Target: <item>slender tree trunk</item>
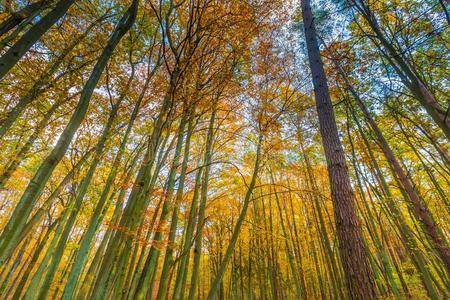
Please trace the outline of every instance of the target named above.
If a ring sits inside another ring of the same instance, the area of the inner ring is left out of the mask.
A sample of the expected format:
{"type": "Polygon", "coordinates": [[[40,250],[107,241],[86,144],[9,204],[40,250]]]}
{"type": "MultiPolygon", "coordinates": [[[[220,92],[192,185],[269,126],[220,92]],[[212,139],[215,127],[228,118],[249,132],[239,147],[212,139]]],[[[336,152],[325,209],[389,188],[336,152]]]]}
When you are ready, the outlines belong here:
{"type": "MultiPolygon", "coordinates": [[[[129,136],[140,107],[141,103],[149,84],[152,74],[149,74],[143,89],[139,96],[132,113],[124,136],[122,139],[120,146],[115,158],[101,195],[89,224],[88,228],[81,241],[79,249],[76,254],[74,264],[68,278],[62,299],[71,299],[73,295],[77,281],[87,257],[91,243],[98,228],[104,217],[106,205],[105,204],[108,198],[110,190],[118,172],[118,169],[127,144],[129,136]]],[[[134,68],[131,76],[129,82],[128,80],[126,91],[128,89],[134,76],[134,68]]],[[[125,98],[125,93],[121,96],[125,98]]]]}
{"type": "MultiPolygon", "coordinates": [[[[374,243],[378,253],[380,260],[383,265],[383,269],[381,270],[384,274],[391,289],[396,299],[401,299],[399,288],[393,276],[393,272],[388,253],[386,251],[383,246],[379,236],[378,237],[377,228],[375,224],[376,216],[373,215],[370,207],[366,198],[362,183],[359,174],[359,169],[357,166],[356,158],[356,154],[352,137],[349,124],[350,124],[350,118],[351,117],[347,116],[347,129],[348,137],[352,152],[352,162],[354,169],[356,179],[360,193],[361,199],[367,214],[366,221],[367,226],[369,230],[370,235],[374,243]]],[[[380,224],[380,230],[383,231],[382,224],[380,224]]]]}
{"type": "MultiPolygon", "coordinates": [[[[296,299],[302,299],[302,296],[306,294],[306,285],[303,279],[300,282],[300,277],[297,271],[297,267],[295,265],[293,254],[289,242],[289,236],[287,235],[287,231],[285,227],[283,215],[279,197],[275,186],[275,198],[278,211],[280,220],[279,220],[282,230],[285,241],[286,253],[288,257],[289,266],[292,273],[293,278],[296,291],[296,299]]],[[[273,186],[274,184],[273,174],[270,174],[272,183],[273,186]]]]}
{"type": "MultiPolygon", "coordinates": [[[[125,208],[120,221],[120,228],[126,228],[132,232],[139,226],[143,210],[148,204],[149,198],[148,194],[152,192],[161,167],[158,163],[152,177],[151,173],[161,142],[161,138],[163,131],[170,122],[170,108],[172,104],[175,86],[173,84],[176,78],[172,77],[169,91],[164,98],[163,103],[155,123],[147,148],[146,153],[141,164],[132,189],[127,201],[127,205],[125,208]]],[[[116,275],[111,271],[114,267],[114,262],[121,256],[126,256],[130,249],[124,244],[131,241],[131,237],[125,235],[123,232],[119,231],[114,236],[105,253],[106,258],[102,263],[99,276],[96,279],[93,289],[94,293],[92,299],[103,299],[111,280],[116,275]]],[[[126,271],[126,265],[123,270],[126,271]]]]}
{"type": "Polygon", "coordinates": [[[365,118],[374,132],[377,140],[386,158],[389,163],[396,178],[403,187],[412,206],[415,217],[420,221],[428,235],[431,239],[433,247],[443,262],[448,275],[450,276],[450,250],[444,237],[434,220],[433,216],[424,202],[420,197],[411,180],[403,169],[375,121],[368,110],[354,87],[350,82],[340,66],[336,61],[334,61],[340,74],[345,81],[352,95],[355,99],[365,118]]]}
{"type": "Polygon", "coordinates": [[[173,267],[173,248],[175,240],[175,236],[177,228],[178,221],[179,207],[183,197],[184,191],[183,192],[188,163],[190,156],[190,142],[193,130],[194,130],[194,123],[195,107],[191,108],[190,117],[187,134],[186,134],[182,166],[178,181],[177,193],[175,201],[173,205],[172,216],[171,224],[169,232],[169,237],[164,259],[163,267],[160,278],[160,282],[157,297],[157,299],[161,300],[165,299],[168,293],[168,286],[169,272],[171,267],[173,267]]]}
{"type": "MultiPolygon", "coordinates": [[[[78,299],[87,299],[90,294],[89,290],[90,286],[96,277],[99,271],[105,251],[111,242],[115,229],[112,229],[119,223],[123,209],[122,207],[127,189],[121,185],[120,189],[115,186],[109,197],[108,203],[112,201],[118,191],[118,194],[113,214],[110,221],[113,227],[108,227],[104,236],[95,254],[83,280],[81,285],[75,298],[78,299]]],[[[126,183],[130,180],[141,153],[138,151],[131,160],[128,172],[125,169],[123,178],[118,181],[121,183],[126,183]]]]}
{"type": "Polygon", "coordinates": [[[193,241],[192,241],[194,233],[195,225],[195,217],[197,214],[199,193],[203,171],[203,166],[200,166],[195,177],[194,192],[191,202],[187,223],[184,233],[184,238],[183,245],[180,256],[181,256],[181,260],[179,264],[177,276],[175,282],[173,297],[173,300],[184,299],[185,288],[188,272],[190,256],[190,251],[192,247],[193,241]]]}
{"type": "Polygon", "coordinates": [[[144,299],[148,293],[153,293],[152,288],[148,289],[155,283],[151,279],[156,271],[160,252],[160,244],[163,237],[163,231],[166,224],[166,220],[169,214],[172,203],[175,185],[175,181],[176,171],[179,165],[179,164],[184,137],[184,130],[187,120],[187,114],[185,110],[180,121],[178,132],[177,143],[173,160],[166,184],[166,194],[157,228],[155,232],[150,250],[148,255],[138,284],[136,297],[139,299],[144,299]]]}
{"type": "Polygon", "coordinates": [[[368,23],[376,37],[387,51],[384,55],[389,58],[390,62],[397,65],[395,69],[398,74],[404,83],[410,90],[414,96],[424,108],[438,126],[442,129],[448,140],[450,140],[450,119],[448,115],[448,111],[440,105],[422,79],[418,76],[416,71],[404,58],[401,52],[397,51],[384,35],[373,12],[368,5],[362,0],[351,0],[351,2],[357,9],[368,23]]]}
{"type": "Polygon", "coordinates": [[[13,300],[19,300],[22,293],[26,283],[34,267],[37,262],[40,255],[53,229],[57,224],[59,220],[57,220],[51,224],[40,241],[38,241],[37,248],[36,248],[30,261],[28,264],[27,268],[23,274],[14,293],[12,297],[13,300]]]}
{"type": "Polygon", "coordinates": [[[209,124],[206,142],[206,147],[204,157],[203,166],[204,164],[203,180],[201,188],[200,200],[197,219],[197,225],[195,242],[194,249],[194,254],[193,269],[191,275],[191,279],[189,292],[188,299],[193,300],[195,297],[198,278],[202,248],[203,230],[207,197],[208,186],[210,166],[212,155],[213,144],[214,136],[214,127],[216,115],[216,103],[214,105],[209,124]]]}
{"type": "MultiPolygon", "coordinates": [[[[89,169],[80,184],[77,190],[73,207],[68,208],[70,211],[70,216],[68,221],[65,225],[64,231],[56,249],[55,253],[52,257],[52,261],[46,276],[39,295],[39,299],[46,299],[53,279],[63,254],[64,249],[77,217],[87,191],[99,163],[105,147],[105,144],[112,128],[119,108],[121,103],[125,97],[126,90],[123,94],[112,107],[109,117],[97,144],[94,157],[89,169]]],[[[134,76],[133,71],[131,78],[134,76]]],[[[131,83],[130,79],[129,83],[131,83]]]]}
{"type": "Polygon", "coordinates": [[[426,264],[426,261],[424,256],[420,250],[416,240],[415,239],[411,227],[407,224],[404,216],[395,202],[388,185],[375,158],[371,148],[358,120],[355,115],[352,116],[362,137],[375,171],[376,177],[379,180],[384,196],[381,196],[380,200],[382,204],[387,206],[387,211],[393,222],[399,229],[401,239],[405,246],[409,251],[412,261],[418,270],[422,280],[423,284],[426,289],[428,294],[431,299],[439,299],[438,295],[432,283],[432,276],[426,264]]]}
{"type": "Polygon", "coordinates": [[[52,107],[47,111],[42,119],[33,131],[33,132],[25,143],[9,162],[0,175],[0,190],[2,190],[6,183],[17,169],[24,159],[36,140],[37,140],[39,136],[46,126],[53,115],[57,110],[64,102],[60,101],[52,105],[52,107]]]}

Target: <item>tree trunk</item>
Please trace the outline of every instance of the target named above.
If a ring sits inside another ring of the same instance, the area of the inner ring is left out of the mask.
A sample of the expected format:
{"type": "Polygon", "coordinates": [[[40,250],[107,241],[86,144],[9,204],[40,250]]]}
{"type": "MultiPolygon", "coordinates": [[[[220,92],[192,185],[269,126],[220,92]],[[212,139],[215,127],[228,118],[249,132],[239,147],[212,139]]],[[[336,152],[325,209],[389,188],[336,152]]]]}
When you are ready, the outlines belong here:
{"type": "Polygon", "coordinates": [[[346,75],[338,63],[334,60],[335,65],[357,103],[367,121],[375,134],[375,136],[383,152],[383,153],[390,165],[397,181],[402,185],[412,206],[415,217],[421,222],[425,231],[431,239],[433,247],[434,248],[444,264],[448,275],[450,276],[450,250],[442,233],[435,222],[427,206],[419,196],[414,184],[403,169],[375,121],[366,107],[353,85],[351,84],[346,75]]]}
{"type": "Polygon", "coordinates": [[[185,140],[185,149],[184,149],[182,166],[178,182],[177,192],[174,205],[173,205],[171,225],[169,233],[169,238],[164,259],[163,267],[160,278],[160,284],[158,290],[157,299],[161,300],[165,299],[168,293],[168,286],[169,272],[171,267],[173,267],[173,249],[177,227],[178,221],[179,207],[183,197],[184,193],[184,187],[187,169],[190,156],[190,144],[191,138],[194,128],[194,124],[195,106],[192,106],[190,114],[190,119],[188,123],[188,128],[185,140]]]}
{"type": "Polygon", "coordinates": [[[370,268],[367,254],[363,242],[359,221],[356,214],[355,199],[351,185],[342,145],[339,138],[332,105],[328,89],[327,81],[321,58],[309,0],[301,0],[303,20],[310,67],[312,75],[316,101],[316,106],[318,115],[323,146],[327,162],[335,217],[336,229],[339,241],[340,254],[348,288],[350,299],[376,299],[376,294],[374,282],[370,268]]]}
{"type": "Polygon", "coordinates": [[[364,0],[352,0],[352,2],[370,26],[376,37],[387,51],[388,52],[382,54],[394,65],[394,69],[407,87],[431,117],[437,125],[441,128],[448,140],[450,140],[450,119],[448,115],[448,111],[439,104],[429,89],[410,64],[404,58],[401,52],[396,50],[392,44],[388,40],[383,33],[374,14],[364,0]]]}
{"type": "Polygon", "coordinates": [[[193,269],[191,275],[191,280],[188,298],[189,300],[193,300],[195,297],[197,284],[200,265],[200,261],[202,249],[202,242],[203,234],[202,234],[204,222],[206,205],[208,186],[210,165],[212,157],[212,153],[214,136],[214,127],[216,115],[216,104],[214,104],[213,110],[210,118],[207,136],[206,145],[203,164],[204,164],[203,180],[201,188],[200,199],[198,211],[197,222],[197,228],[195,240],[194,250],[194,254],[193,269]]]}
{"type": "MultiPolygon", "coordinates": [[[[81,241],[79,249],[76,254],[75,260],[69,275],[63,295],[62,299],[71,299],[75,290],[75,286],[84,264],[87,258],[88,252],[96,231],[103,219],[107,205],[105,204],[108,198],[109,193],[118,172],[119,165],[121,161],[135,120],[139,111],[140,106],[148,87],[151,78],[154,73],[148,74],[145,84],[138,98],[130,118],[125,134],[122,139],[120,146],[115,158],[101,195],[94,212],[93,216],[92,216],[87,230],[81,241]]],[[[134,76],[134,67],[133,70],[132,75],[128,81],[126,91],[127,91],[134,76]]],[[[124,97],[125,93],[121,96],[124,97]]]]}

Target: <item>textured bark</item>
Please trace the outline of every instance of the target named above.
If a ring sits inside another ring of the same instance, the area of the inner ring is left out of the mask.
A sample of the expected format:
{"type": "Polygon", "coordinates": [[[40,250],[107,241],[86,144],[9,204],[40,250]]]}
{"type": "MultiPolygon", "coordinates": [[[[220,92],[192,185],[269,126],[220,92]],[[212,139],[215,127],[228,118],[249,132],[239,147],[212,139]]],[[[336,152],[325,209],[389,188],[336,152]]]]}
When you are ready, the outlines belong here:
{"type": "Polygon", "coordinates": [[[340,256],[345,274],[350,299],[376,299],[376,294],[374,282],[370,268],[367,254],[363,242],[359,221],[356,214],[355,197],[352,189],[342,146],[339,137],[332,105],[328,89],[328,85],[321,58],[311,9],[309,0],[301,0],[303,20],[310,67],[312,75],[321,135],[327,163],[333,203],[337,236],[339,241],[340,256]]]}

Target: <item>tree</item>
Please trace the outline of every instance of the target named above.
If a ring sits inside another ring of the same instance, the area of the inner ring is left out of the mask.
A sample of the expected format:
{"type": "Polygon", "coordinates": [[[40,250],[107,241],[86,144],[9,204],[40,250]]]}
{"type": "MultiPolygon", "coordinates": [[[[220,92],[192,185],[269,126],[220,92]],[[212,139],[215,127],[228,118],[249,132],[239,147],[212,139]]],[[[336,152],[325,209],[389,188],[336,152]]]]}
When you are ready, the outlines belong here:
{"type": "Polygon", "coordinates": [[[339,240],[340,254],[344,270],[346,270],[346,280],[349,292],[349,296],[353,299],[375,299],[376,295],[372,273],[368,264],[367,251],[364,246],[359,222],[356,214],[355,199],[351,185],[343,150],[338,133],[331,100],[329,94],[327,80],[321,58],[310,4],[308,0],[302,0],[303,21],[310,68],[312,75],[318,115],[323,146],[327,161],[331,191],[334,207],[336,229],[339,240]]]}

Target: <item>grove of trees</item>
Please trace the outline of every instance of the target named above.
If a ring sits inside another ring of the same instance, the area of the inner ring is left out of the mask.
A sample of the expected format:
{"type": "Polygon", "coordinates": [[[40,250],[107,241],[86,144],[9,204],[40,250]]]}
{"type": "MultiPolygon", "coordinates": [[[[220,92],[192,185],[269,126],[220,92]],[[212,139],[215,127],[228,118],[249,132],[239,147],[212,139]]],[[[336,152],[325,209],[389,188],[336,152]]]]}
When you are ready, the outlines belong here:
{"type": "Polygon", "coordinates": [[[0,2],[0,299],[147,299],[368,299],[449,299],[450,293],[450,2],[444,0],[9,0],[0,2]]]}

